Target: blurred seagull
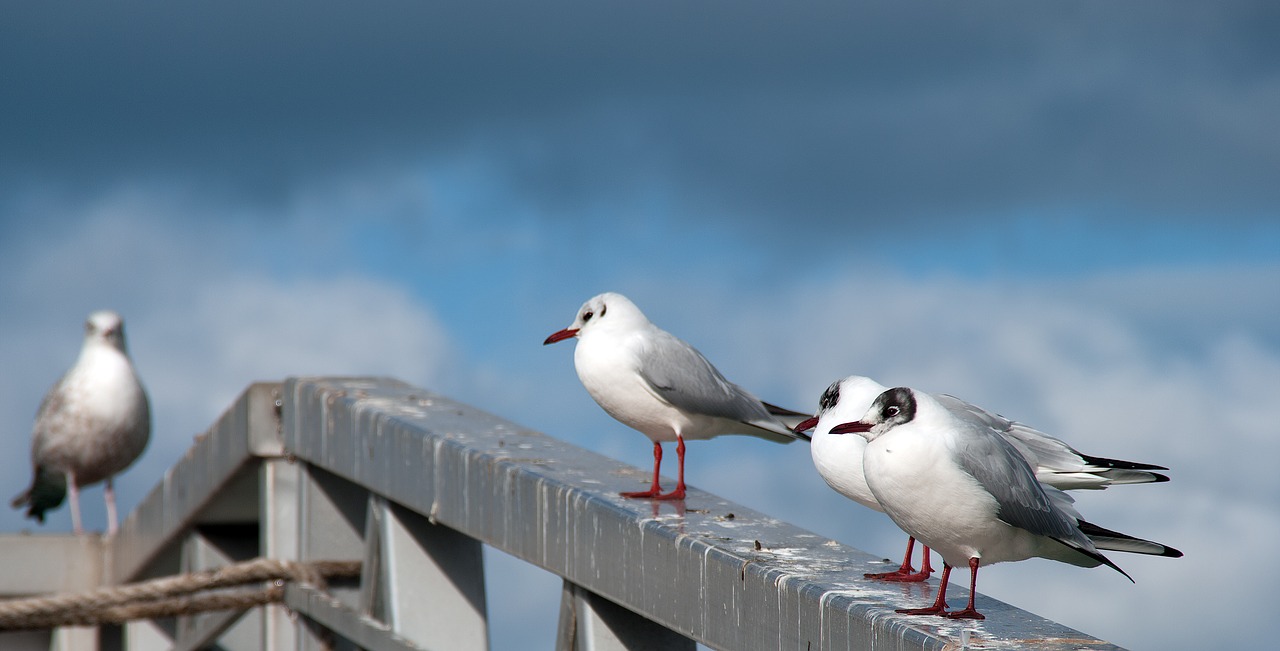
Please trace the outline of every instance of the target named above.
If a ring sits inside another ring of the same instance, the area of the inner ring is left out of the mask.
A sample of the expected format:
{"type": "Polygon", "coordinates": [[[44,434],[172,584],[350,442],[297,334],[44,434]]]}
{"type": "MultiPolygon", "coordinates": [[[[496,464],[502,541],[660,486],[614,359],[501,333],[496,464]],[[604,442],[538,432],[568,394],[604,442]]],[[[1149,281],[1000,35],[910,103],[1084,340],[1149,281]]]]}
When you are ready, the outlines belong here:
{"type": "Polygon", "coordinates": [[[750,435],[781,443],[808,437],[795,433],[790,427],[808,415],[767,404],[723,377],[694,347],[652,324],[628,298],[616,293],[603,293],[584,302],[571,326],[547,336],[544,346],[577,336],[574,360],[578,377],[593,399],[616,420],[643,433],[653,441],[654,469],[650,490],[621,493],[627,498],[684,499],[686,491],[684,476],[685,440],[707,439],[724,434],[750,435]],[[663,494],[658,480],[662,456],[661,442],[676,442],[679,467],[675,490],[663,494]]]}
{"type": "Polygon", "coordinates": [[[86,334],[78,361],[46,394],[40,406],[33,431],[32,454],[34,477],[30,488],[12,501],[13,508],[27,507],[27,516],[43,523],[45,511],[59,507],[69,490],[74,532],[83,533],[79,505],[79,489],[103,481],[109,536],[117,530],[117,516],[112,479],[140,456],[148,443],[151,425],[148,398],[127,355],[122,318],[114,312],[98,311],[90,315],[85,326],[86,334]]]}
{"type": "MultiPolygon", "coordinates": [[[[1058,489],[1103,489],[1113,484],[1130,484],[1168,481],[1168,477],[1152,471],[1168,469],[1160,466],[1096,457],[1080,453],[1064,442],[1025,425],[1004,418],[950,395],[938,394],[931,396],[958,419],[1001,435],[1014,447],[1033,470],[1038,481],[1058,489]]],[[[795,429],[802,431],[813,429],[811,453],[814,465],[828,485],[841,494],[869,508],[883,511],[867,483],[863,468],[863,454],[868,442],[861,437],[831,435],[831,427],[861,418],[879,395],[888,388],[867,377],[852,375],[835,382],[822,394],[817,415],[798,424],[795,429]]],[[[914,572],[910,563],[915,541],[910,537],[902,565],[896,571],[865,575],[871,579],[902,582],[924,581],[932,572],[928,547],[924,549],[920,572],[914,572]]],[[[1094,542],[1104,549],[1111,549],[1111,541],[1100,535],[1094,542]]],[[[1064,508],[1070,508],[1071,498],[1062,493],[1060,500],[1064,508]]],[[[1128,543],[1116,542],[1124,550],[1128,543]]]]}
{"type": "Polygon", "coordinates": [[[1088,532],[1103,531],[1108,537],[1132,543],[1122,550],[1180,558],[1181,552],[1161,544],[1102,529],[1082,520],[1073,509],[1062,508],[1058,490],[1042,485],[1014,443],[985,426],[959,416],[931,395],[899,387],[882,392],[861,420],[832,426],[830,434],[857,433],[868,441],[864,454],[865,478],[877,502],[901,529],[941,554],[945,562],[935,602],[927,608],[898,610],[906,614],[934,614],[952,618],[984,619],[974,606],[978,567],[995,563],[1041,557],[1083,567],[1106,565],[1133,579],[1099,551],[1088,532]],[[967,563],[971,572],[969,603],[962,611],[946,611],[945,595],[951,568],[967,563]]]}

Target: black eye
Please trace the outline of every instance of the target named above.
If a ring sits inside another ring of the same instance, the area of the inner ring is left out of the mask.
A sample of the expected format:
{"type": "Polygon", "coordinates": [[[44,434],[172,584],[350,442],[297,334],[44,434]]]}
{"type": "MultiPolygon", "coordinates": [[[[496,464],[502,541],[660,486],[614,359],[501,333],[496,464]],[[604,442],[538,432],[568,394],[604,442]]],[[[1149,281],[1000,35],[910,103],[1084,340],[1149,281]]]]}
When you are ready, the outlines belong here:
{"type": "Polygon", "coordinates": [[[607,310],[607,305],[602,305],[600,313],[600,315],[602,318],[605,314],[607,310]]]}
{"type": "Polygon", "coordinates": [[[594,314],[592,311],[585,311],[582,317],[584,323],[589,321],[593,318],[594,314]]]}
{"type": "Polygon", "coordinates": [[[889,406],[885,411],[886,417],[894,417],[900,414],[901,409],[897,406],[889,406]]]}

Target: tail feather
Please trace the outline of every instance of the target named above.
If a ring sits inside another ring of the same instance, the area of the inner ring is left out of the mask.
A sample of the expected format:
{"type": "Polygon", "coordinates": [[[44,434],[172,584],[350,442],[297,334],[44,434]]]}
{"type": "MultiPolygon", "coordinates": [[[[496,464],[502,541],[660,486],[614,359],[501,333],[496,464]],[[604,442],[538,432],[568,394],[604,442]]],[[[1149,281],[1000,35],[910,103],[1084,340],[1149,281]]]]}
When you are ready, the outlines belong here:
{"type": "Polygon", "coordinates": [[[1139,538],[1104,528],[1080,519],[1079,524],[1080,530],[1093,541],[1099,549],[1162,556],[1176,558],[1184,556],[1181,551],[1160,543],[1139,538]]]}
{"type": "Polygon", "coordinates": [[[65,474],[42,467],[36,467],[31,487],[13,499],[10,505],[17,510],[27,506],[26,516],[44,524],[44,512],[58,508],[65,499],[67,491],[66,478],[65,474]]]}
{"type": "Polygon", "coordinates": [[[806,434],[795,432],[789,427],[775,419],[763,420],[740,421],[744,424],[750,426],[751,430],[745,430],[736,433],[748,434],[774,442],[786,444],[798,440],[808,441],[810,437],[806,434]]]}
{"type": "Polygon", "coordinates": [[[1125,468],[1112,468],[1107,470],[1093,472],[1093,474],[1104,478],[1114,485],[1127,484],[1156,483],[1171,481],[1169,477],[1161,473],[1125,468]]]}

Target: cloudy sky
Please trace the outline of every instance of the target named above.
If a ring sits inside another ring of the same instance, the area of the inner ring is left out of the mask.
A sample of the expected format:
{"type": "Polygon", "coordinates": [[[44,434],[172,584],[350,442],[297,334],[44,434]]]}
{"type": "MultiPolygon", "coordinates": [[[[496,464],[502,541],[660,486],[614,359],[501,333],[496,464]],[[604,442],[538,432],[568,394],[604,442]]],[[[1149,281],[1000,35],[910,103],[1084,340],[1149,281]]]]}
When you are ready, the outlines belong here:
{"type": "MultiPolygon", "coordinates": [[[[1115,557],[1136,580],[1037,560],[983,570],[980,591],[1135,650],[1265,646],[1273,637],[1274,541],[1280,537],[1280,399],[1280,9],[1273,3],[812,3],[784,8],[745,2],[339,3],[155,3],[55,9],[36,4],[6,6],[0,30],[0,413],[7,489],[17,494],[26,484],[30,422],[42,394],[75,359],[85,314],[106,306],[125,314],[132,353],[153,399],[155,434],[147,455],[118,482],[124,508],[130,508],[249,382],[303,374],[393,375],[638,466],[649,464],[649,442],[602,414],[575,379],[570,343],[540,346],[589,296],[608,289],[630,295],[654,321],[697,346],[729,377],[770,401],[810,411],[829,382],[851,373],[957,395],[1065,438],[1087,453],[1169,465],[1174,482],[1079,496],[1091,521],[1182,548],[1183,560],[1115,557]]],[[[815,477],[806,448],[731,437],[689,445],[690,483],[874,553],[897,558],[904,538],[889,521],[839,497],[815,477]]],[[[547,596],[523,601],[491,589],[495,649],[553,637],[558,583],[493,554],[492,565],[547,596]]],[[[88,525],[103,526],[98,488],[85,497],[88,525]]],[[[3,513],[0,530],[35,528],[15,511],[3,513]]],[[[42,530],[70,530],[64,508],[42,530]]]]}

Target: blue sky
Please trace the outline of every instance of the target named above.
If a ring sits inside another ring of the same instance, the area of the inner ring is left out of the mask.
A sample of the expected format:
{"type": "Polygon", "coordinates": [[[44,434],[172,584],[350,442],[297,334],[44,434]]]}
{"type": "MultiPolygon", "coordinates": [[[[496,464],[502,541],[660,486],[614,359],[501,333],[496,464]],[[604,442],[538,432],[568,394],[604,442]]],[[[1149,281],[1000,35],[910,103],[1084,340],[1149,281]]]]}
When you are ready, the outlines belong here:
{"type": "MultiPolygon", "coordinates": [[[[85,315],[104,306],[123,312],[134,357],[153,398],[156,434],[146,456],[118,482],[126,508],[142,497],[189,444],[249,382],[292,375],[366,373],[398,377],[639,466],[649,463],[649,443],[604,415],[576,381],[569,344],[540,346],[591,294],[626,293],[656,322],[699,347],[726,375],[768,400],[808,411],[831,380],[854,373],[959,396],[1062,437],[1088,453],[1170,465],[1174,482],[1079,496],[1082,511],[1097,523],[1184,549],[1181,560],[1116,558],[1138,581],[1036,561],[985,570],[979,590],[1135,650],[1263,645],[1280,523],[1276,422],[1280,422],[1280,131],[1280,11],[1267,2],[1026,5],[886,2],[779,7],[750,3],[412,3],[277,5],[241,2],[182,6],[146,1],[126,7],[7,7],[0,33],[0,276],[0,414],[11,493],[23,488],[30,423],[41,394],[74,359],[85,315]],[[1191,603],[1204,614],[1172,621],[1165,615],[1191,603]]],[[[803,448],[730,437],[689,445],[691,483],[875,553],[896,556],[903,537],[886,518],[851,504],[820,483],[803,448]]],[[[512,568],[513,576],[550,596],[531,604],[492,596],[495,647],[517,648],[525,627],[550,640],[555,581],[512,568]]],[[[100,490],[89,491],[86,522],[101,527],[100,490]]],[[[0,526],[11,532],[35,526],[7,511],[0,526]]],[[[65,508],[44,529],[70,529],[65,508]]]]}

